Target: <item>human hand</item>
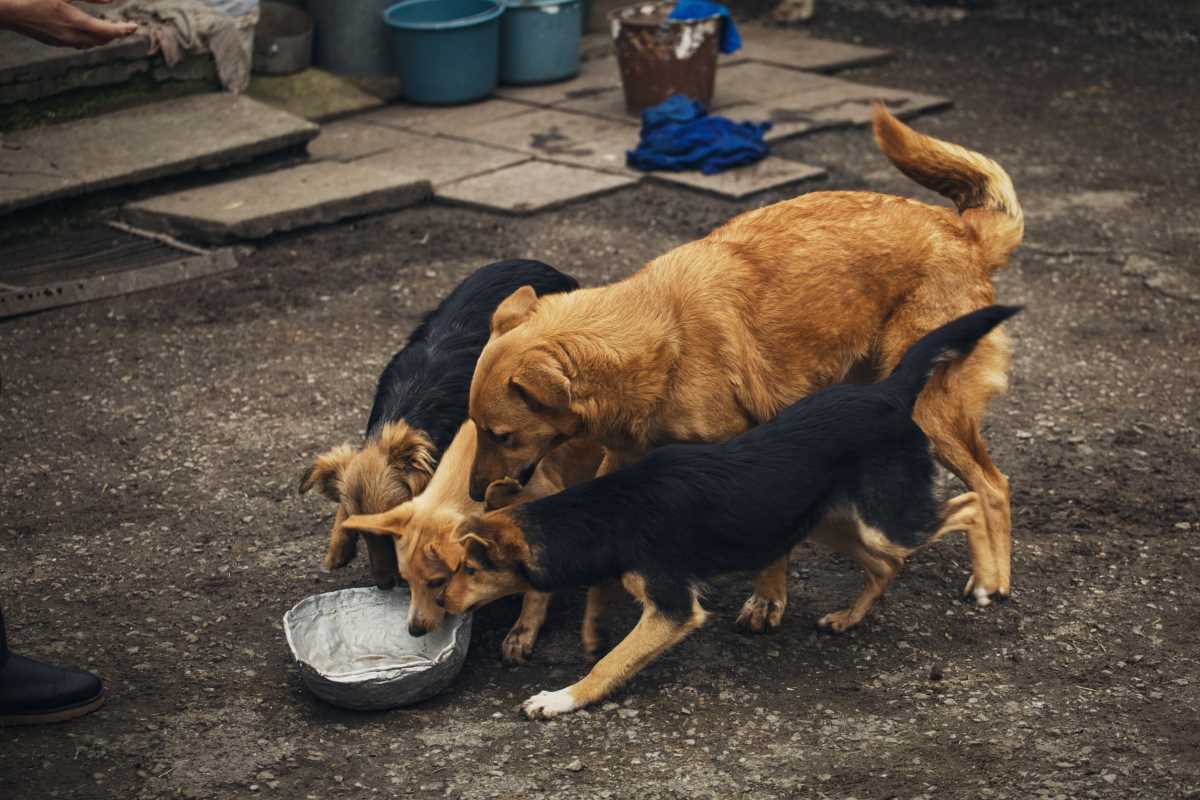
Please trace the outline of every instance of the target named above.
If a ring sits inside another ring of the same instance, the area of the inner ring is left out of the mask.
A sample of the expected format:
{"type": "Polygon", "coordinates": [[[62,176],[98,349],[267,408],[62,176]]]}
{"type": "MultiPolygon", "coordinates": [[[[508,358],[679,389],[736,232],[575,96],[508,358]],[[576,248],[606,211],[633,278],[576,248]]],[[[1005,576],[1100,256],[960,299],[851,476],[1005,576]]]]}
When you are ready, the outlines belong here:
{"type": "MultiPolygon", "coordinates": [[[[0,0],[0,28],[6,28],[30,37],[45,44],[83,49],[103,44],[133,34],[138,29],[135,22],[116,23],[98,19],[62,0],[0,0]]],[[[94,2],[107,3],[112,0],[93,0],[94,2]]]]}

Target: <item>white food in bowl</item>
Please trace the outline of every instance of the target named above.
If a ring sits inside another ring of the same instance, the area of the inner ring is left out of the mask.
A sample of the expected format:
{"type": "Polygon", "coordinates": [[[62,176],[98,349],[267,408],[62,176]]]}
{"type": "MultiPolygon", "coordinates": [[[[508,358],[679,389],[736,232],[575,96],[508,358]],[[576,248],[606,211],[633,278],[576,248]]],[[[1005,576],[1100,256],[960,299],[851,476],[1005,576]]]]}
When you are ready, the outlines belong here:
{"type": "Polygon", "coordinates": [[[435,695],[451,683],[461,669],[469,644],[471,625],[470,616],[447,617],[440,628],[421,637],[411,637],[407,631],[409,592],[403,588],[384,592],[374,588],[355,588],[315,595],[302,600],[284,615],[284,628],[289,645],[310,691],[333,705],[358,710],[380,710],[415,703],[435,695]]]}

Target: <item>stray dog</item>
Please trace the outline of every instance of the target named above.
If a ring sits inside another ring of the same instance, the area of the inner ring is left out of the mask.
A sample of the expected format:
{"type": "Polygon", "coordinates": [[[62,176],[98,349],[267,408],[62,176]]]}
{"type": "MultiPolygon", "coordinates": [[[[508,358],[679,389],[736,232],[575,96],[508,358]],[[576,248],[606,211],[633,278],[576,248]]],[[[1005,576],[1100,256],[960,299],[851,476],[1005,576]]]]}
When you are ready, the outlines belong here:
{"type": "MultiPolygon", "coordinates": [[[[540,463],[530,481],[522,488],[514,482],[501,482],[489,487],[485,503],[474,502],[468,495],[469,472],[476,443],[476,427],[468,419],[445,452],[431,481],[420,495],[384,513],[350,516],[341,524],[344,530],[389,537],[394,543],[400,576],[408,583],[411,595],[407,630],[416,638],[440,627],[446,612],[436,600],[449,576],[461,561],[466,550],[456,536],[461,525],[472,515],[547,496],[594,477],[601,460],[602,449],[583,440],[558,448],[540,463]]],[[[505,663],[516,664],[527,662],[546,616],[551,595],[530,589],[524,596],[520,616],[501,644],[501,655],[505,663]]]]}
{"type": "MultiPolygon", "coordinates": [[[[347,565],[356,554],[357,534],[342,527],[349,515],[382,512],[418,495],[432,478],[437,458],[466,418],[468,390],[475,363],[489,335],[489,321],[498,304],[519,287],[536,284],[538,294],[572,291],[579,286],[574,279],[545,264],[530,260],[507,260],[490,264],[473,272],[434,310],[427,315],[381,374],[368,422],[365,443],[359,450],[347,444],[321,454],[303,475],[298,489],[302,495],[315,486],[338,506],[322,568],[327,572],[347,565]]],[[[395,586],[398,565],[391,537],[366,536],[374,583],[383,590],[395,586]]]]}
{"type": "MultiPolygon", "coordinates": [[[[1004,266],[1023,236],[1023,216],[1009,177],[998,164],[972,151],[916,133],[878,106],[874,110],[874,134],[883,152],[906,176],[955,200],[959,212],[903,198],[865,192],[816,192],[743,214],[702,239],[676,248],[621,282],[546,299],[523,287],[497,307],[488,344],[481,354],[471,387],[469,414],[480,429],[470,491],[477,500],[491,483],[507,476],[523,483],[550,449],[573,437],[589,437],[606,446],[605,473],[669,442],[721,442],[774,417],[781,409],[823,387],[842,382],[873,382],[890,374],[907,348],[920,336],[962,314],[995,302],[990,273],[1004,266]]],[[[972,575],[963,592],[981,605],[1010,594],[1011,532],[1008,480],[991,461],[981,434],[981,420],[990,398],[1006,389],[1011,347],[999,331],[980,343],[971,359],[923,393],[914,416],[932,442],[938,459],[980,497],[988,535],[972,541],[972,575]]],[[[756,633],[779,626],[787,601],[787,553],[754,579],[754,592],[743,607],[737,624],[756,633]]]]}
{"type": "Polygon", "coordinates": [[[918,395],[927,382],[945,386],[964,365],[955,363],[931,377],[940,364],[967,356],[980,338],[1020,309],[994,305],[955,320],[916,341],[887,380],[874,385],[834,385],[795,403],[772,420],[725,443],[661,447],[636,464],[541,500],[486,514],[463,527],[467,555],[446,586],[443,601],[448,612],[463,613],[506,594],[534,589],[545,591],[618,579],[643,606],[641,618],[629,635],[598,662],[584,679],[565,689],[537,694],[522,706],[529,718],[550,717],[599,701],[706,621],[699,599],[701,582],[717,574],[761,568],[810,534],[854,557],[865,572],[865,589],[849,607],[821,618],[820,625],[839,632],[858,622],[889,584],[907,555],[952,531],[965,531],[970,541],[987,537],[976,494],[963,494],[939,509],[933,490],[935,467],[927,437],[911,418],[918,395]]]}

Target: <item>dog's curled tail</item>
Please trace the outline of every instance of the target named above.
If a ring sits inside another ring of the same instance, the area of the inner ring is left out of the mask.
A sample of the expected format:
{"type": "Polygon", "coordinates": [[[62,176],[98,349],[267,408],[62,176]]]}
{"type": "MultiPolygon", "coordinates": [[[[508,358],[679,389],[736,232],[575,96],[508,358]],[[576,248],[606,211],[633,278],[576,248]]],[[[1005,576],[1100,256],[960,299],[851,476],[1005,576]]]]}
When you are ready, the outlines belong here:
{"type": "Polygon", "coordinates": [[[966,223],[974,232],[988,270],[994,270],[1006,265],[1009,254],[1022,242],[1024,228],[1023,214],[1010,177],[1000,165],[985,156],[960,146],[916,132],[889,113],[882,104],[873,107],[873,132],[879,148],[901,172],[919,184],[952,200],[966,223]]]}
{"type": "Polygon", "coordinates": [[[911,409],[935,368],[941,364],[964,359],[971,353],[978,341],[1000,324],[1022,310],[1021,306],[992,305],[962,316],[930,332],[910,346],[891,375],[881,385],[887,387],[911,409]]]}

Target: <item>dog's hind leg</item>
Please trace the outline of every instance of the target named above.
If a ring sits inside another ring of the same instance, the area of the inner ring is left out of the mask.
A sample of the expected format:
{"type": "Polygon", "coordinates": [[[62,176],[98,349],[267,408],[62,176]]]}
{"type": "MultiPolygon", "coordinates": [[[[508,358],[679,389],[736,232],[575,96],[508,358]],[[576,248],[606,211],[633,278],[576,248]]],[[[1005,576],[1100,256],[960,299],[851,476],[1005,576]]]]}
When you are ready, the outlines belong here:
{"type": "Polygon", "coordinates": [[[501,657],[504,664],[514,665],[523,664],[528,661],[545,620],[552,594],[528,590],[523,596],[521,612],[517,620],[504,639],[501,646],[501,657]]]}
{"type": "Polygon", "coordinates": [[[922,414],[922,403],[918,404],[915,418],[933,443],[938,459],[961,479],[978,498],[984,524],[973,527],[968,539],[972,562],[972,574],[964,589],[964,594],[982,606],[988,605],[993,595],[1007,597],[1011,590],[1011,524],[1008,480],[995,466],[988,454],[977,421],[960,416],[950,424],[929,406],[941,405],[944,401],[940,396],[926,405],[927,409],[922,414]]]}
{"type": "Polygon", "coordinates": [[[737,619],[736,624],[745,631],[756,633],[774,631],[780,626],[788,600],[788,580],[790,561],[790,552],[772,563],[754,578],[752,595],[746,600],[737,619]]]}
{"type": "Polygon", "coordinates": [[[581,638],[584,651],[587,656],[594,659],[605,645],[607,636],[603,621],[613,601],[622,590],[620,580],[612,580],[589,587],[581,632],[581,638]]]}
{"type": "Polygon", "coordinates": [[[853,559],[860,565],[864,574],[864,588],[847,608],[824,615],[817,622],[818,627],[839,634],[860,623],[877,600],[885,591],[903,565],[903,549],[891,544],[881,532],[865,524],[855,515],[840,515],[826,518],[809,538],[827,545],[836,551],[853,559]]]}
{"type": "Polygon", "coordinates": [[[700,605],[695,591],[691,591],[691,610],[685,618],[679,619],[660,610],[646,594],[644,582],[638,575],[628,575],[624,582],[625,587],[644,605],[642,615],[634,629],[593,667],[587,676],[571,686],[557,691],[544,691],[527,700],[521,708],[530,719],[546,719],[578,709],[603,699],[663,653],[684,639],[691,632],[704,624],[706,613],[700,605]]]}
{"type": "Polygon", "coordinates": [[[981,420],[991,397],[1004,389],[1010,357],[1007,339],[1002,333],[994,332],[981,341],[967,360],[950,369],[940,379],[936,376],[919,398],[914,411],[914,419],[933,444],[936,458],[979,497],[987,536],[969,536],[972,561],[972,573],[963,593],[981,605],[988,605],[992,596],[1007,597],[1011,591],[1011,561],[1012,551],[1010,493],[1008,479],[991,460],[981,432],[981,420]]]}

